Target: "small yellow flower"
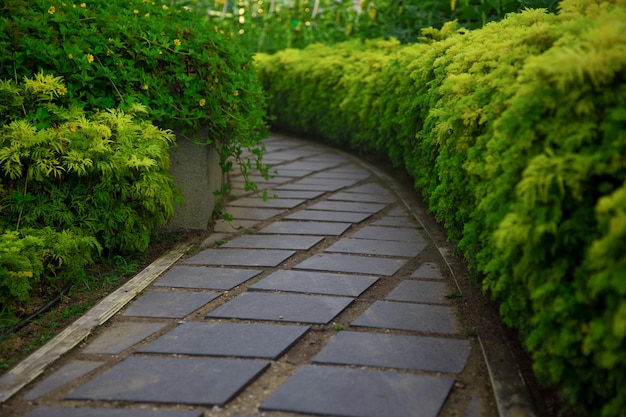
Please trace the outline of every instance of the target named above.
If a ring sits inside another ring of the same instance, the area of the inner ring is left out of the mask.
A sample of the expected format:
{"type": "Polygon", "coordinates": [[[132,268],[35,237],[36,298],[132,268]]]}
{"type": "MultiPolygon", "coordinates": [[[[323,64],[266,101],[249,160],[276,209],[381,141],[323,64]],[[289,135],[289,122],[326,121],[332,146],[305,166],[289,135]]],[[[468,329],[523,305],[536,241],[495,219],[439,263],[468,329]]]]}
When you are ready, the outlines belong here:
{"type": "Polygon", "coordinates": [[[164,11],[168,10],[168,6],[167,5],[163,5],[162,8],[164,11]]]}
{"type": "Polygon", "coordinates": [[[204,106],[206,104],[206,100],[204,98],[200,100],[199,103],[200,106],[204,106]]]}
{"type": "Polygon", "coordinates": [[[142,3],[146,3],[150,0],[142,0],[142,3]]]}
{"type": "Polygon", "coordinates": [[[68,89],[64,87],[60,87],[56,90],[59,95],[63,95],[67,93],[68,89]]]}
{"type": "Polygon", "coordinates": [[[109,56],[113,55],[113,51],[111,50],[107,50],[107,51],[106,55],[109,56]]]}
{"type": "Polygon", "coordinates": [[[71,54],[68,54],[68,58],[71,59],[73,59],[73,54],[69,53],[71,54]]]}
{"type": "Polygon", "coordinates": [[[112,38],[108,38],[108,42],[111,43],[115,42],[114,41],[114,39],[112,38]]]}
{"type": "Polygon", "coordinates": [[[133,12],[135,15],[139,14],[139,10],[135,9],[134,8],[133,12]]]}
{"type": "Polygon", "coordinates": [[[54,6],[50,6],[48,10],[49,15],[50,14],[54,14],[56,12],[56,8],[54,6]]]}
{"type": "Polygon", "coordinates": [[[86,3],[82,2],[84,3],[81,3],[80,7],[81,5],[81,9],[82,8],[86,9],[87,7],[86,3]]]}
{"type": "Polygon", "coordinates": [[[87,55],[87,59],[89,63],[92,63],[94,60],[94,56],[92,54],[88,53],[87,55]]]}
{"type": "Polygon", "coordinates": [[[180,46],[181,45],[181,41],[178,39],[174,39],[173,43],[177,46],[180,46]]]}
{"type": "Polygon", "coordinates": [[[148,90],[148,88],[149,88],[147,84],[143,84],[141,87],[142,90],[148,90]]]}
{"type": "Polygon", "coordinates": [[[234,96],[238,96],[239,95],[239,91],[237,90],[234,91],[234,96]]]}
{"type": "Polygon", "coordinates": [[[160,49],[159,51],[159,55],[162,55],[162,51],[160,49]]]}
{"type": "Polygon", "coordinates": [[[151,17],[150,16],[150,13],[146,13],[144,16],[147,18],[151,17]]]}
{"type": "Polygon", "coordinates": [[[76,124],[72,123],[70,123],[69,128],[71,132],[75,132],[77,129],[76,124]]]}

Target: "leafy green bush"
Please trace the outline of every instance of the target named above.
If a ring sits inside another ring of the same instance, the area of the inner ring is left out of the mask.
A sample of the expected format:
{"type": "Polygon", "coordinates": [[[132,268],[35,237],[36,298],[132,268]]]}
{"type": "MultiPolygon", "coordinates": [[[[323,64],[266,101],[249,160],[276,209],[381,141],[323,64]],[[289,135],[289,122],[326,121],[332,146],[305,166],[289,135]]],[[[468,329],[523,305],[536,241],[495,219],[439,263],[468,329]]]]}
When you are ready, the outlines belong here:
{"type": "Polygon", "coordinates": [[[245,164],[241,157],[243,149],[257,144],[264,130],[264,99],[254,72],[249,53],[205,19],[185,8],[173,7],[171,3],[137,0],[112,0],[79,4],[71,2],[14,0],[2,2],[3,13],[0,19],[0,79],[12,79],[17,82],[24,77],[32,77],[40,71],[63,77],[71,102],[85,109],[87,115],[102,109],[115,108],[125,111],[138,103],[150,108],[150,117],[158,126],[169,129],[179,128],[192,133],[200,126],[208,126],[208,137],[196,138],[202,144],[215,144],[222,157],[223,165],[231,157],[245,164]]]}
{"type": "Polygon", "coordinates": [[[556,385],[566,406],[584,416],[620,416],[626,408],[626,259],[625,221],[626,172],[623,164],[626,147],[626,1],[563,1],[556,16],[541,10],[528,10],[476,30],[459,30],[453,21],[440,29],[423,29],[420,44],[410,45],[349,42],[334,47],[312,46],[302,51],[290,50],[257,57],[257,68],[270,98],[269,108],[277,127],[315,134],[344,147],[387,154],[390,160],[410,173],[435,214],[465,256],[474,277],[483,279],[484,288],[499,301],[504,322],[517,328],[533,358],[538,379],[548,385],[556,385]]]}

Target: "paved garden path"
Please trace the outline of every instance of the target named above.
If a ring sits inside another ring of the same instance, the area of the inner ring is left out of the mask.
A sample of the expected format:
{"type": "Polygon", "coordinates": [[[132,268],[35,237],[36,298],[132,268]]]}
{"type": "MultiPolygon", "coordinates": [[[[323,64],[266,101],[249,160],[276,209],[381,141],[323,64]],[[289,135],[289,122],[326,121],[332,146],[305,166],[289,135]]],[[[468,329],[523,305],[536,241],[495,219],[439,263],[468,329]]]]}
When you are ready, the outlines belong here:
{"type": "Polygon", "coordinates": [[[234,220],[217,222],[214,234],[199,248],[181,258],[107,322],[11,400],[29,417],[129,417],[272,416],[313,415],[375,417],[494,416],[498,413],[479,341],[461,313],[463,299],[444,250],[420,219],[420,211],[378,170],[338,151],[285,136],[274,135],[267,140],[264,162],[273,164],[278,174],[268,181],[252,178],[273,197],[266,201],[244,190],[241,176],[230,177],[233,193],[226,210],[234,220]]]}

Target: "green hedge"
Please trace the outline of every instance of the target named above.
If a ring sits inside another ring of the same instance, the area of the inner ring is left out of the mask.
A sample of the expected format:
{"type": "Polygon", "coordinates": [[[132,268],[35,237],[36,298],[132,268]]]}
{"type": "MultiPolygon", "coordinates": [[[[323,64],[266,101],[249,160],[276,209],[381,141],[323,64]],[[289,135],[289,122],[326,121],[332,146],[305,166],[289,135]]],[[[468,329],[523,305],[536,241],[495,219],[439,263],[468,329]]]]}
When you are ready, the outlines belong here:
{"type": "Polygon", "coordinates": [[[424,30],[421,44],[405,46],[391,42],[350,42],[330,47],[318,46],[257,56],[257,68],[268,94],[274,127],[316,135],[342,147],[387,155],[395,165],[406,169],[415,180],[415,185],[466,257],[472,273],[499,302],[504,322],[517,328],[534,360],[538,380],[558,387],[565,405],[581,415],[620,416],[626,409],[626,168],[626,2],[622,0],[600,2],[564,0],[557,15],[530,9],[474,31],[457,30],[453,21],[439,30],[424,30]]]}

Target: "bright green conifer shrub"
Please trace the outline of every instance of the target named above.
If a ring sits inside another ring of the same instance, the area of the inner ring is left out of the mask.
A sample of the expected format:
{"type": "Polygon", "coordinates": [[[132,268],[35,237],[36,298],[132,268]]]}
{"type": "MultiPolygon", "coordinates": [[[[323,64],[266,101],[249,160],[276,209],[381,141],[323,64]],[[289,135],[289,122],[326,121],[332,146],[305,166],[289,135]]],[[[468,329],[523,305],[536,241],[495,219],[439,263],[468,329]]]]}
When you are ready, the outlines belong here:
{"type": "Polygon", "coordinates": [[[410,172],[433,212],[465,255],[472,273],[500,303],[504,322],[519,329],[524,343],[534,359],[536,375],[541,382],[558,387],[565,406],[585,416],[621,416],[626,408],[626,305],[626,169],[626,1],[563,1],[557,16],[530,9],[474,31],[456,30],[454,23],[423,31],[422,44],[410,46],[391,45],[378,51],[375,43],[350,43],[331,48],[316,46],[301,51],[289,50],[257,58],[258,71],[270,97],[269,107],[278,127],[313,133],[348,148],[386,153],[392,162],[410,172]]]}

